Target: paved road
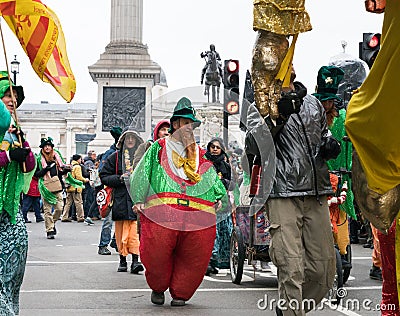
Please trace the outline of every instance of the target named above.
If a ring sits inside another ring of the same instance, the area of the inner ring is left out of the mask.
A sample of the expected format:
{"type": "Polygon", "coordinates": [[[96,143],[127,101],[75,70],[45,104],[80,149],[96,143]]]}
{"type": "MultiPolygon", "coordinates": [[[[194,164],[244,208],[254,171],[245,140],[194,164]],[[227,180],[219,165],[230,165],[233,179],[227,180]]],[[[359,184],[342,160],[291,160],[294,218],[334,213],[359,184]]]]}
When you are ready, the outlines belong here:
{"type": "MultiPolygon", "coordinates": [[[[232,284],[227,270],[221,270],[218,275],[205,278],[199,290],[185,307],[169,307],[170,297],[167,293],[165,306],[155,306],[150,303],[150,292],[143,275],[133,275],[129,273],[117,273],[118,255],[112,250],[112,256],[99,256],[97,250],[101,222],[96,221],[94,226],[87,226],[82,223],[57,223],[58,234],[55,240],[46,240],[43,223],[26,224],[29,234],[29,250],[25,277],[21,293],[21,316],[50,315],[62,316],[67,315],[186,315],[246,315],[276,315],[269,307],[269,303],[275,306],[271,300],[277,300],[277,292],[276,269],[272,266],[271,271],[263,272],[257,271],[255,281],[253,266],[246,266],[241,286],[232,284]]],[[[350,279],[346,285],[347,296],[342,301],[358,300],[360,308],[331,309],[328,304],[323,304],[323,309],[312,312],[308,315],[360,315],[364,316],[379,315],[379,312],[362,308],[363,303],[374,309],[380,300],[381,283],[369,279],[368,275],[371,262],[371,250],[363,248],[359,245],[353,245],[353,267],[350,279]]]]}

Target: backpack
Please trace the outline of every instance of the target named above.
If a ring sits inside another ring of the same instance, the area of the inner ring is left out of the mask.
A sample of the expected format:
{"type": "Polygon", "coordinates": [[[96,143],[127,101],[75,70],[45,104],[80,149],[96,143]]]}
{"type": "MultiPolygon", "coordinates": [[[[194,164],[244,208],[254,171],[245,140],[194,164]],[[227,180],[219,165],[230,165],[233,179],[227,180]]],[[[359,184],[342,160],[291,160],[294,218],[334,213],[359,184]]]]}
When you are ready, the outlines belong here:
{"type": "MultiPolygon", "coordinates": [[[[114,188],[105,186],[104,188],[99,191],[96,195],[96,202],[99,208],[100,215],[104,218],[107,217],[110,212],[112,208],[113,202],[113,189],[114,188]]],[[[118,170],[118,150],[116,153],[116,169],[115,174],[117,174],[118,170]]]]}
{"type": "Polygon", "coordinates": [[[82,164],[80,164],[81,168],[82,175],[84,178],[88,178],[88,179],[90,178],[90,174],[87,168],[88,167],[86,167],[82,164]]]}

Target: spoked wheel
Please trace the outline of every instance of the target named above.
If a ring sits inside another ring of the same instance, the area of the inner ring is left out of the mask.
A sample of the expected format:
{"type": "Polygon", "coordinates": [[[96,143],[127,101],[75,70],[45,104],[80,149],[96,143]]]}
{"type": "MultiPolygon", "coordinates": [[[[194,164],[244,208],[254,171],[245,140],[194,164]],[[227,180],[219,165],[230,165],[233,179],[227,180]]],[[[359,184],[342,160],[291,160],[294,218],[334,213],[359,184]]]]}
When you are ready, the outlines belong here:
{"type": "MultiPolygon", "coordinates": [[[[352,261],[352,253],[351,246],[349,243],[346,248],[346,252],[347,252],[345,257],[348,263],[349,262],[351,265],[352,261]]],[[[343,268],[343,283],[346,283],[350,275],[351,267],[347,268],[343,268]]]]}
{"type": "Polygon", "coordinates": [[[340,294],[341,293],[341,289],[343,286],[343,272],[342,267],[341,256],[339,250],[335,248],[336,258],[336,273],[333,285],[330,291],[329,290],[328,298],[331,302],[335,304],[339,304],[342,297],[340,294]]]}
{"type": "Polygon", "coordinates": [[[234,229],[232,232],[230,244],[230,271],[232,282],[235,284],[240,284],[242,279],[244,263],[245,259],[245,247],[242,234],[239,227],[234,227],[234,229]]]}

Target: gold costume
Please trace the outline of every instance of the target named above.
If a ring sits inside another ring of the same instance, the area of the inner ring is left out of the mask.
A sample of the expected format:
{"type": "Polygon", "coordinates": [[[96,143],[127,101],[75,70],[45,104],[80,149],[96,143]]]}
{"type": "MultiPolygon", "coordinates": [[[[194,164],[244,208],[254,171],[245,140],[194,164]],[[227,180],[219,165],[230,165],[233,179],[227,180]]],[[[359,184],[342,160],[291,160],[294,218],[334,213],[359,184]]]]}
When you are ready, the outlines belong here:
{"type": "Polygon", "coordinates": [[[305,0],[254,0],[253,15],[253,29],[257,31],[262,30],[271,32],[282,35],[292,35],[309,31],[312,29],[309,16],[305,9],[305,0]]]}
{"type": "Polygon", "coordinates": [[[253,17],[253,29],[259,33],[253,50],[252,67],[252,81],[253,81],[256,106],[263,117],[269,115],[274,119],[278,118],[279,114],[277,108],[277,103],[280,97],[283,81],[285,86],[288,86],[296,36],[299,33],[311,30],[311,26],[309,16],[304,7],[305,0],[254,0],[253,17]],[[287,38],[290,34],[295,36],[290,50],[287,38]]]}

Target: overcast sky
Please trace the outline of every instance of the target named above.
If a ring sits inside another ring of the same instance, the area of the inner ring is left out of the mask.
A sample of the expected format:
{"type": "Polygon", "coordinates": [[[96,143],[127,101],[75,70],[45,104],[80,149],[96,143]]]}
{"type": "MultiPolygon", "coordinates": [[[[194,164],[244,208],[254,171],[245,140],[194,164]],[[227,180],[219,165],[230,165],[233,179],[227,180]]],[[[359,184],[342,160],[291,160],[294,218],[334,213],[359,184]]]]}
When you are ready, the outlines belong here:
{"type": "MultiPolygon", "coordinates": [[[[252,0],[204,0],[200,1],[186,0],[144,0],[143,43],[148,45],[150,57],[164,69],[170,90],[199,85],[204,60],[200,57],[200,53],[208,49],[210,44],[214,44],[222,59],[239,59],[241,67],[241,90],[243,86],[245,70],[250,68],[252,50],[256,34],[252,29],[252,0]]],[[[342,39],[349,44],[345,52],[358,57],[358,43],[362,40],[362,32],[380,32],[383,16],[365,12],[363,0],[306,0],[306,7],[311,17],[313,30],[300,35],[296,47],[294,63],[298,79],[306,85],[310,93],[314,92],[317,72],[321,65],[326,65],[332,56],[342,52],[341,43],[342,39]]],[[[57,14],[62,25],[66,40],[68,57],[77,82],[77,91],[72,103],[97,102],[97,84],[92,81],[88,71],[88,66],[96,62],[110,40],[110,22],[111,0],[41,0],[57,14]]],[[[44,100],[54,103],[66,103],[49,84],[42,83],[32,69],[28,59],[16,38],[9,30],[3,19],[2,24],[9,63],[16,54],[20,64],[20,73],[17,77],[17,83],[24,86],[27,103],[39,103],[44,100]]],[[[2,51],[0,65],[1,69],[5,69],[4,55],[2,51]]]]}

